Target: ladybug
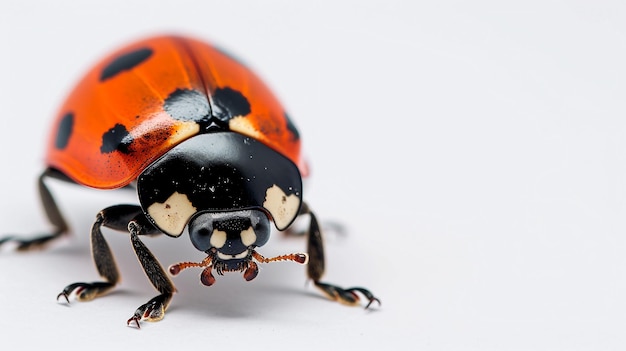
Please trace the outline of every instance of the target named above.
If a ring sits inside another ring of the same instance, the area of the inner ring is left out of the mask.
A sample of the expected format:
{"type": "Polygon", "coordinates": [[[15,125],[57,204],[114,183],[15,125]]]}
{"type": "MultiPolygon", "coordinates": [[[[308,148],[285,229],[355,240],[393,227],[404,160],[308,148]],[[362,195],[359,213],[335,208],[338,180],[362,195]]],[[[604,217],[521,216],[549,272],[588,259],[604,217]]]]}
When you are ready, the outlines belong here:
{"type": "Polygon", "coordinates": [[[324,272],[324,251],[320,227],[314,214],[303,200],[302,177],[309,173],[300,152],[300,133],[272,92],[252,71],[230,55],[212,45],[193,38],[178,36],[158,36],[135,42],[116,51],[96,64],[79,82],[62,105],[50,133],[45,160],[46,167],[38,180],[40,197],[46,214],[54,229],[50,234],[30,239],[6,237],[0,243],[15,242],[19,251],[39,248],[69,233],[69,228],[45,182],[46,178],[55,178],[97,189],[131,188],[137,191],[138,204],[120,204],[103,209],[97,215],[90,232],[91,249],[96,268],[103,280],[89,283],[80,282],[67,285],[56,298],[70,303],[71,296],[80,301],[92,300],[112,290],[121,279],[113,255],[101,231],[105,227],[129,233],[133,249],[148,279],[159,294],[135,310],[126,324],[140,326],[140,321],[161,321],[177,289],[159,262],[141,240],[141,236],[162,234],[176,238],[187,232],[193,246],[207,256],[200,262],[183,262],[169,266],[169,274],[174,275],[189,267],[202,268],[199,281],[208,287],[215,283],[214,273],[240,272],[248,282],[258,275],[258,263],[287,260],[307,265],[308,278],[331,299],[351,305],[359,304],[359,293],[367,299],[366,309],[374,302],[381,303],[369,290],[360,287],[344,288],[320,280],[324,272]],[[281,231],[288,230],[296,217],[309,215],[309,224],[307,232],[308,252],[266,258],[256,251],[268,241],[272,226],[281,231]]]}

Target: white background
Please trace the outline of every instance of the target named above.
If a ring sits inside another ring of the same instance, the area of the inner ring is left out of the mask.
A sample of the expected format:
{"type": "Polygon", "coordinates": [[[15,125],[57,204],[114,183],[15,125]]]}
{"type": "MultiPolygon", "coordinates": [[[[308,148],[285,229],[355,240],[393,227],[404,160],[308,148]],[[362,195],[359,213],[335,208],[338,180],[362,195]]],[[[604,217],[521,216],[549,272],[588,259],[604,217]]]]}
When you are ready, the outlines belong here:
{"type": "MultiPolygon", "coordinates": [[[[132,197],[52,183],[52,187],[74,230],[74,236],[43,252],[17,254],[5,247],[0,254],[0,346],[4,349],[86,349],[94,345],[101,349],[375,350],[398,348],[420,350],[623,350],[626,346],[626,14],[625,2],[589,1],[440,1],[424,3],[409,1],[118,1],[1,1],[0,6],[0,82],[1,140],[0,232],[27,234],[48,229],[35,190],[49,124],[69,88],[92,63],[113,48],[144,35],[166,32],[187,33],[214,41],[252,65],[282,99],[301,132],[313,172],[304,194],[321,219],[344,223],[347,234],[327,233],[327,280],[346,286],[366,285],[382,299],[382,307],[367,311],[326,301],[306,280],[304,267],[289,263],[266,264],[255,281],[246,284],[238,273],[220,277],[211,289],[200,286],[195,269],[174,278],[179,290],[163,322],[143,324],[141,331],[124,325],[135,309],[155,294],[134,258],[127,235],[109,231],[105,233],[121,267],[123,281],[115,293],[89,303],[57,304],[54,297],[67,283],[98,279],[90,258],[87,233],[96,212],[107,205],[132,201],[132,197]]],[[[143,240],[165,264],[203,258],[184,236],[176,240],[163,237],[143,240]]],[[[259,251],[267,256],[304,250],[305,242],[276,235],[259,251]]]]}

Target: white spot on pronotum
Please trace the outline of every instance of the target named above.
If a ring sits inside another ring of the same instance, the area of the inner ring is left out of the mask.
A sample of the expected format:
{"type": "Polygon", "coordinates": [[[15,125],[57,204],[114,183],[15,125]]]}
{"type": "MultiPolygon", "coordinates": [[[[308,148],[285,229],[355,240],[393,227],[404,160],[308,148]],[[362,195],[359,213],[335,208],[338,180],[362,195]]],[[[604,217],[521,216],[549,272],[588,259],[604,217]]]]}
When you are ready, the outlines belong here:
{"type": "Polygon", "coordinates": [[[266,190],[266,195],[263,207],[269,211],[273,218],[276,225],[279,230],[285,229],[297,215],[300,205],[300,199],[295,194],[287,195],[281,188],[275,185],[266,190]]]}
{"type": "Polygon", "coordinates": [[[198,123],[190,121],[186,122],[182,122],[177,125],[175,132],[170,137],[168,141],[171,145],[175,145],[186,139],[191,136],[198,134],[200,130],[200,127],[198,123]]]}
{"type": "Polygon", "coordinates": [[[214,247],[218,248],[218,249],[223,247],[227,239],[227,234],[226,232],[215,229],[212,234],[210,241],[210,244],[214,247]]]}
{"type": "Polygon", "coordinates": [[[196,209],[185,194],[175,192],[163,203],[156,202],[147,208],[148,214],[152,217],[159,228],[169,234],[178,236],[182,233],[187,222],[192,215],[196,213],[196,209]]]}
{"type": "Polygon", "coordinates": [[[255,233],[252,227],[250,227],[247,229],[242,231],[240,236],[241,240],[244,245],[249,246],[255,243],[257,238],[255,233]]]}
{"type": "Polygon", "coordinates": [[[258,140],[262,135],[255,127],[250,121],[250,120],[241,116],[239,116],[229,120],[229,128],[230,130],[238,132],[247,136],[249,136],[258,140]]]}

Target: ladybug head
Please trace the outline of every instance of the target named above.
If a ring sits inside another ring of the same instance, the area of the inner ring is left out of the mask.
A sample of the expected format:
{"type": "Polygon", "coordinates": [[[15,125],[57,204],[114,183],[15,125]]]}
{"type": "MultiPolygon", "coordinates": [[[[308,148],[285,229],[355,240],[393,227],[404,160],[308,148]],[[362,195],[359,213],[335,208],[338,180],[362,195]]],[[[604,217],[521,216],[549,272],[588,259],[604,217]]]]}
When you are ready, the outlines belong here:
{"type": "Polygon", "coordinates": [[[189,234],[193,245],[199,250],[205,252],[212,257],[213,264],[218,273],[225,271],[240,271],[247,267],[255,248],[263,245],[268,241],[271,229],[269,219],[265,213],[259,210],[241,210],[228,212],[207,212],[199,213],[189,221],[189,234]]]}
{"type": "Polygon", "coordinates": [[[204,268],[201,275],[201,282],[207,286],[213,285],[215,281],[212,271],[215,270],[220,276],[225,272],[239,271],[243,273],[244,280],[250,281],[258,275],[258,266],[255,260],[262,263],[290,260],[305,265],[308,261],[308,255],[302,253],[283,255],[271,258],[265,258],[254,249],[263,245],[268,241],[271,229],[270,220],[264,211],[253,209],[243,210],[220,212],[202,212],[195,215],[189,222],[189,232],[192,243],[197,249],[206,253],[207,257],[201,262],[183,262],[170,266],[169,270],[172,275],[176,275],[186,268],[195,267],[204,268]]]}

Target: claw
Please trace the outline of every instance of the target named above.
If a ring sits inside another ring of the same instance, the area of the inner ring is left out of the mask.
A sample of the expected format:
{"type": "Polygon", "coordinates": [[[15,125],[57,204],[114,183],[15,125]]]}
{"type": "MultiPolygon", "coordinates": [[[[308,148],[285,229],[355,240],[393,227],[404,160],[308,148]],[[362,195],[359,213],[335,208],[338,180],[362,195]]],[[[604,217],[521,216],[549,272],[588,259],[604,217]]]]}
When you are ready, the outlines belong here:
{"type": "Polygon", "coordinates": [[[144,320],[151,322],[159,321],[163,319],[165,314],[165,311],[172,297],[172,294],[163,294],[155,297],[146,303],[140,306],[134,313],[132,317],[127,320],[127,326],[129,326],[134,322],[138,329],[141,329],[140,322],[144,320]]]}
{"type": "Polygon", "coordinates": [[[347,289],[342,288],[334,285],[323,283],[318,281],[313,283],[319,288],[331,299],[347,305],[356,305],[360,301],[359,296],[355,293],[358,292],[364,295],[368,301],[367,306],[366,304],[365,309],[368,309],[375,300],[380,306],[380,300],[373,295],[370,291],[364,288],[358,287],[354,287],[347,289]]]}
{"type": "Polygon", "coordinates": [[[78,301],[89,301],[108,292],[113,286],[113,284],[106,282],[95,282],[91,283],[77,282],[79,283],[74,283],[67,286],[57,296],[57,302],[62,296],[68,304],[70,303],[69,298],[73,293],[78,301]]]}
{"type": "Polygon", "coordinates": [[[369,301],[367,305],[366,304],[365,309],[369,309],[369,308],[373,302],[377,302],[380,307],[382,305],[380,300],[373,295],[370,291],[364,288],[358,287],[353,287],[346,290],[351,291],[357,291],[364,295],[368,300],[369,301]]]}
{"type": "Polygon", "coordinates": [[[67,304],[70,304],[69,297],[68,293],[62,292],[58,294],[56,298],[57,302],[58,302],[59,299],[62,295],[65,299],[67,304]]]}
{"type": "Polygon", "coordinates": [[[78,291],[82,288],[83,290],[85,286],[89,285],[89,283],[84,283],[80,282],[78,283],[74,283],[67,286],[63,289],[61,293],[58,294],[56,298],[57,302],[62,295],[68,304],[70,303],[69,298],[69,297],[74,291],[78,291]]]}
{"type": "Polygon", "coordinates": [[[140,329],[141,327],[139,322],[141,319],[140,317],[134,316],[127,320],[127,326],[130,326],[131,322],[135,322],[137,328],[140,329]]]}

